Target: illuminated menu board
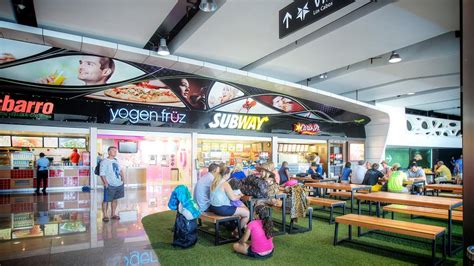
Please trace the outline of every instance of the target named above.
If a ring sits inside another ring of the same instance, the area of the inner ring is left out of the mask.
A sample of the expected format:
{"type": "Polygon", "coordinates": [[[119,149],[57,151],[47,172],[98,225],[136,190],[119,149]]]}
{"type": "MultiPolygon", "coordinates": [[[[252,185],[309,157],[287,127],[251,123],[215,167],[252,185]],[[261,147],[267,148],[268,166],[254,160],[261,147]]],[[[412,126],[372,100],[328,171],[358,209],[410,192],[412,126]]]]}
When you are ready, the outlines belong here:
{"type": "Polygon", "coordinates": [[[57,148],[58,146],[58,138],[56,137],[44,137],[44,147],[47,148],[57,148]]]}
{"type": "Polygon", "coordinates": [[[12,146],[15,147],[25,147],[38,148],[43,147],[43,138],[41,137],[28,137],[16,136],[12,136],[12,146]]]}
{"type": "Polygon", "coordinates": [[[84,138],[59,138],[59,147],[62,148],[86,148],[86,139],[84,138]]]}
{"type": "Polygon", "coordinates": [[[11,140],[10,136],[0,136],[0,147],[11,147],[11,140]]]}

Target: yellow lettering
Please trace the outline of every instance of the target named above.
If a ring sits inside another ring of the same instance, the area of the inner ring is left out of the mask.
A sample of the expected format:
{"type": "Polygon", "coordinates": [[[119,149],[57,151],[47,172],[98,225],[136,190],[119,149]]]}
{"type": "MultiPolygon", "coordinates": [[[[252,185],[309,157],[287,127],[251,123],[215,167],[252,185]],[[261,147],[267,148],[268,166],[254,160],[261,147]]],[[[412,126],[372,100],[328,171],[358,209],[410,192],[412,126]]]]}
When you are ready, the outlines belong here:
{"type": "Polygon", "coordinates": [[[252,118],[251,116],[250,122],[247,128],[246,129],[250,130],[250,129],[254,130],[256,129],[257,119],[258,117],[253,116],[252,118]]]}
{"type": "Polygon", "coordinates": [[[262,118],[258,117],[258,121],[256,130],[261,130],[261,127],[264,122],[268,122],[269,120],[270,119],[266,116],[262,118]]]}

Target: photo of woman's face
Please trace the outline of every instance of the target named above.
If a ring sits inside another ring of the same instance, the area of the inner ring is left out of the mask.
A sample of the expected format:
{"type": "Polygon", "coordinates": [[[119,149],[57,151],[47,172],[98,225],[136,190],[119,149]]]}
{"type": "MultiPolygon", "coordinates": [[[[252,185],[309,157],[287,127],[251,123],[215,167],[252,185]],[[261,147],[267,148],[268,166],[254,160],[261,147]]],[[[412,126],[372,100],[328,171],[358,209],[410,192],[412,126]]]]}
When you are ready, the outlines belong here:
{"type": "Polygon", "coordinates": [[[181,79],[179,87],[181,92],[181,95],[187,99],[189,99],[190,87],[189,83],[187,79],[181,79]]]}

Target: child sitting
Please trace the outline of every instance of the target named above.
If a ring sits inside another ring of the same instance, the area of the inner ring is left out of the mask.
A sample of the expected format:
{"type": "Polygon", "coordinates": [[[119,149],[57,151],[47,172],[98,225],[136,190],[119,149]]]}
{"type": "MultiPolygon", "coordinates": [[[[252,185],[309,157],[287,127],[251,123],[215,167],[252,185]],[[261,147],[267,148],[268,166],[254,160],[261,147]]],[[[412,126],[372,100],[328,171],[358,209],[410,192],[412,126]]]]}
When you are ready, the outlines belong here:
{"type": "Polygon", "coordinates": [[[255,207],[255,211],[259,219],[254,220],[248,223],[246,230],[243,236],[239,242],[234,244],[233,247],[234,251],[255,258],[263,259],[271,257],[273,254],[273,224],[269,208],[263,205],[259,205],[255,207]],[[250,236],[251,238],[250,244],[248,241],[250,236]]]}

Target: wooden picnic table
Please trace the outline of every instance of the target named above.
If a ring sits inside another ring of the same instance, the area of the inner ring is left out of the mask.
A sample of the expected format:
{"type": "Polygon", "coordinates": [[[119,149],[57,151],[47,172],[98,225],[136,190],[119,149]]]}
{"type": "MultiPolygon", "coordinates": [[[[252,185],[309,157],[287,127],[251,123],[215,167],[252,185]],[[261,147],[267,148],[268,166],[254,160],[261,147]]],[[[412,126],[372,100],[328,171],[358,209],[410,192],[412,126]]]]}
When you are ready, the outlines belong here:
{"type": "Polygon", "coordinates": [[[320,181],[316,179],[312,179],[309,175],[305,177],[300,177],[294,176],[296,177],[291,177],[291,179],[292,179],[306,183],[307,182],[318,182],[320,181]]]}
{"type": "Polygon", "coordinates": [[[317,188],[328,189],[339,190],[350,191],[351,193],[351,213],[353,212],[354,198],[354,192],[358,191],[365,190],[370,192],[372,187],[369,185],[361,185],[344,183],[326,182],[320,182],[318,183],[311,183],[305,184],[305,186],[317,188]]]}
{"type": "Polygon", "coordinates": [[[385,203],[406,205],[448,210],[448,251],[451,256],[453,252],[451,242],[452,244],[452,210],[461,206],[463,203],[462,199],[436,197],[413,195],[405,193],[379,192],[375,192],[366,194],[359,193],[355,196],[359,201],[359,215],[361,212],[361,200],[369,201],[377,203],[377,208],[376,213],[379,218],[380,214],[380,203],[385,203]]]}
{"type": "Polygon", "coordinates": [[[444,191],[450,191],[454,193],[462,194],[463,192],[463,187],[462,185],[444,184],[428,184],[430,185],[426,185],[425,189],[432,189],[436,191],[439,196],[439,191],[443,190],[444,191]]]}

